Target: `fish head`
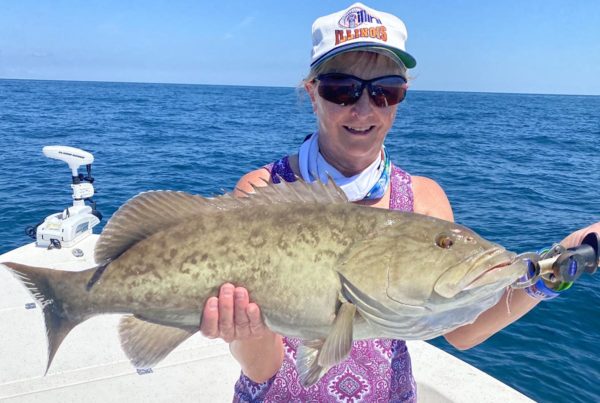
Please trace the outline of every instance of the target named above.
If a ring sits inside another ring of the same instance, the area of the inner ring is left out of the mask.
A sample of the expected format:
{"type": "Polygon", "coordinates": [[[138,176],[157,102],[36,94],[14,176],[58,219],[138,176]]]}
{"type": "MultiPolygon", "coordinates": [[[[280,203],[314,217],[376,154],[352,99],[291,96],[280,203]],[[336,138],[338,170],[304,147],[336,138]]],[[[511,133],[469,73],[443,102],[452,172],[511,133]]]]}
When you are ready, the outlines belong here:
{"type": "Polygon", "coordinates": [[[485,239],[466,227],[450,222],[422,216],[412,222],[409,227],[402,229],[403,236],[396,239],[402,244],[395,248],[388,271],[387,297],[401,305],[426,306],[434,295],[441,296],[441,300],[454,298],[463,291],[475,290],[494,284],[500,289],[509,285],[525,273],[527,269],[524,262],[516,259],[516,254],[499,245],[485,239]]]}
{"type": "Polygon", "coordinates": [[[378,213],[378,229],[367,234],[358,242],[353,243],[340,261],[337,270],[340,276],[343,297],[356,306],[361,317],[373,328],[386,337],[405,339],[426,339],[439,336],[462,324],[470,323],[482,312],[497,303],[505,289],[527,271],[526,263],[501,246],[485,239],[466,227],[450,222],[414,213],[386,212],[378,213]]]}

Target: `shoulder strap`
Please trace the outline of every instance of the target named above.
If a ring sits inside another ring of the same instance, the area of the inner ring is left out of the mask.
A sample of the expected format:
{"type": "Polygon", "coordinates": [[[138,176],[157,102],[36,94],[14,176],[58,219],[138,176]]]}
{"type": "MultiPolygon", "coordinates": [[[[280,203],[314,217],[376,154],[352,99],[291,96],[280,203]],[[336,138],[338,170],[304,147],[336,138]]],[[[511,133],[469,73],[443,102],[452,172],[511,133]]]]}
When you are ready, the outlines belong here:
{"type": "Polygon", "coordinates": [[[392,169],[390,187],[390,209],[394,210],[410,212],[414,211],[414,196],[412,186],[412,180],[410,174],[393,164],[392,165],[392,169]]]}
{"type": "Polygon", "coordinates": [[[266,166],[267,169],[270,170],[271,175],[271,179],[273,183],[280,183],[280,178],[287,182],[295,182],[297,179],[290,165],[289,156],[286,156],[266,166]]]}

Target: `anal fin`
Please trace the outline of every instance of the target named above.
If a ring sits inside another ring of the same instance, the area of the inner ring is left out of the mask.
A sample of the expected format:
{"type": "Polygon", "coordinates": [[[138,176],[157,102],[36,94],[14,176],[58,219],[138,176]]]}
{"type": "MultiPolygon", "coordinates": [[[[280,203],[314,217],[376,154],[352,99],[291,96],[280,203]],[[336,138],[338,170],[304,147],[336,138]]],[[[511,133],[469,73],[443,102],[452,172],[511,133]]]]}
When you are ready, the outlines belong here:
{"type": "Polygon", "coordinates": [[[198,330],[194,329],[187,329],[176,327],[162,325],[147,321],[135,316],[129,315],[122,318],[119,325],[119,334],[121,342],[121,346],[133,365],[137,368],[150,368],[162,360],[174,349],[198,330]]]}
{"type": "Polygon", "coordinates": [[[348,355],[352,347],[353,335],[353,322],[356,311],[356,307],[352,304],[344,301],[338,310],[331,332],[325,340],[320,340],[306,341],[298,348],[297,357],[297,366],[301,384],[306,387],[310,386],[317,382],[326,372],[330,368],[345,359],[348,355]]]}
{"type": "Polygon", "coordinates": [[[324,343],[323,340],[313,340],[309,341],[305,341],[298,347],[296,363],[299,376],[302,386],[307,387],[311,386],[315,383],[325,374],[328,369],[319,365],[318,358],[322,347],[324,343]]]}

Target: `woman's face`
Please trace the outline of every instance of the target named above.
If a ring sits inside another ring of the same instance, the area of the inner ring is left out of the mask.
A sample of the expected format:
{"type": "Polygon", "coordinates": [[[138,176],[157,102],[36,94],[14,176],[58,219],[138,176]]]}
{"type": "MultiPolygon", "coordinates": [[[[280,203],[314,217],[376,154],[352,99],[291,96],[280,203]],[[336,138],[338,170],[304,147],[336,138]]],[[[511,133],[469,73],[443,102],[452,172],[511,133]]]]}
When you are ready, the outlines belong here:
{"type": "MultiPolygon", "coordinates": [[[[343,106],[327,101],[318,95],[317,90],[319,82],[315,81],[305,85],[312,102],[313,109],[317,116],[319,128],[319,142],[320,150],[326,160],[347,176],[353,175],[361,171],[375,159],[380,151],[385,138],[393,123],[396,115],[397,105],[386,107],[376,107],[364,89],[359,100],[354,105],[343,106]]],[[[385,56],[370,52],[350,52],[339,55],[330,61],[323,73],[344,73],[353,75],[363,79],[370,79],[382,76],[396,74],[402,74],[400,67],[393,61],[385,56]]]]}

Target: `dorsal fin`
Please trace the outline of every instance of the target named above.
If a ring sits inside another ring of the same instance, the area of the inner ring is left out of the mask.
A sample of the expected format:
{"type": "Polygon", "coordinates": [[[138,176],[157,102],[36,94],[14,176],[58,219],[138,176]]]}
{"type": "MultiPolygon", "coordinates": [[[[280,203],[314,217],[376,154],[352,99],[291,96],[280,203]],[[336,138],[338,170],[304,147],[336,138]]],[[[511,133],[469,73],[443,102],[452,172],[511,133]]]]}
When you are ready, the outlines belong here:
{"type": "Polygon", "coordinates": [[[320,182],[307,183],[301,180],[293,182],[282,182],[265,186],[253,186],[254,192],[245,194],[249,197],[236,198],[230,193],[214,198],[207,198],[182,192],[170,191],[152,191],[139,194],[120,207],[111,218],[105,227],[96,245],[95,254],[95,260],[100,263],[113,259],[138,242],[158,232],[183,222],[192,217],[240,208],[247,206],[289,203],[312,203],[321,204],[346,203],[347,199],[342,190],[330,179],[327,184],[320,182]]]}
{"type": "Polygon", "coordinates": [[[347,203],[348,199],[342,189],[341,190],[329,176],[327,184],[319,181],[309,183],[296,176],[297,181],[291,182],[287,182],[281,178],[279,183],[276,184],[265,181],[265,186],[258,186],[252,185],[254,191],[251,193],[243,192],[249,197],[240,199],[246,203],[255,204],[299,203],[333,204],[340,203],[347,203]]]}
{"type": "MultiPolygon", "coordinates": [[[[95,261],[101,263],[109,259],[113,259],[138,242],[161,230],[165,229],[177,224],[194,215],[206,213],[214,209],[211,199],[180,192],[168,191],[152,191],[139,194],[120,207],[111,218],[103,230],[95,248],[95,261]]],[[[230,204],[236,199],[230,198],[230,204]]]]}

